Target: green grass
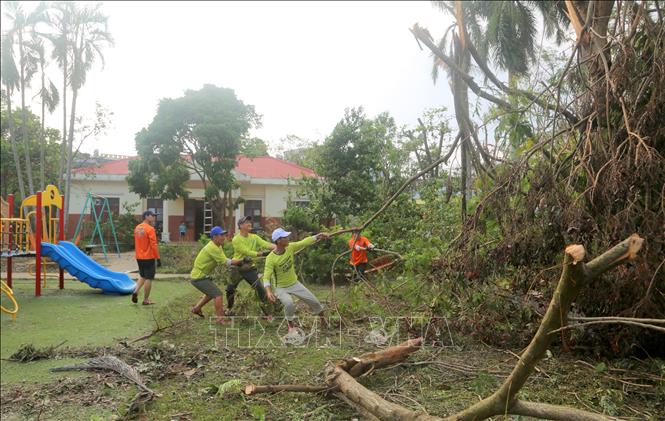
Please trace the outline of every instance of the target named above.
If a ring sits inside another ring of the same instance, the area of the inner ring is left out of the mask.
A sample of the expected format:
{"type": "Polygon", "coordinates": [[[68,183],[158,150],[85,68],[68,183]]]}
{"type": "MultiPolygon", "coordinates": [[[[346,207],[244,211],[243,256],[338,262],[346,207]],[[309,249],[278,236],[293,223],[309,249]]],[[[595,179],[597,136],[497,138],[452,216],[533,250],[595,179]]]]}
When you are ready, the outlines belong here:
{"type": "MultiPolygon", "coordinates": [[[[104,296],[80,283],[68,282],[64,291],[49,287],[39,299],[32,297],[32,282],[20,282],[15,290],[22,309],[16,322],[4,315],[2,319],[2,358],[6,358],[24,342],[43,347],[67,341],[65,346],[84,347],[96,355],[106,352],[114,353],[138,368],[151,387],[162,395],[146,407],[139,419],[152,420],[178,419],[176,413],[195,420],[332,420],[358,417],[354,410],[338,399],[312,394],[282,393],[267,395],[245,396],[240,391],[245,384],[322,384],[325,363],[376,349],[362,340],[372,326],[369,320],[350,322],[341,337],[336,329],[323,329],[322,337],[331,341],[303,347],[282,347],[278,338],[286,332],[278,312],[276,323],[268,324],[259,318],[260,328],[253,319],[235,320],[242,335],[239,345],[234,337],[224,335],[224,329],[199,318],[189,318],[189,308],[200,295],[193,287],[181,281],[156,281],[153,297],[159,304],[151,307],[130,304],[127,296],[104,296]],[[154,328],[153,313],[156,319],[188,320],[132,346],[133,354],[117,343],[120,338],[134,338],[154,328]],[[262,347],[251,347],[246,343],[250,331],[254,338],[266,334],[262,347]],[[241,386],[219,394],[231,382],[241,386]],[[93,347],[116,345],[107,351],[93,347]]],[[[358,381],[387,399],[415,410],[427,410],[430,414],[445,415],[455,413],[493,392],[515,363],[515,358],[507,353],[470,343],[461,349],[427,347],[412,356],[409,362],[423,362],[417,365],[408,364],[374,372],[358,381]],[[466,375],[450,366],[472,371],[466,375]]],[[[47,368],[68,364],[77,359],[64,358],[23,364],[2,361],[3,397],[34,396],[13,404],[2,415],[3,420],[35,419],[45,404],[43,419],[63,420],[76,419],[93,420],[114,419],[136,392],[136,387],[113,373],[70,372],[52,375],[47,368]]],[[[609,361],[605,373],[579,364],[580,357],[554,351],[554,356],[538,363],[541,372],[532,375],[520,395],[524,399],[566,405],[639,419],[645,417],[630,411],[629,406],[657,415],[658,396],[663,396],[663,382],[624,391],[625,385],[605,375],[619,376],[628,368],[638,384],[664,373],[662,360],[653,363],[609,361]]],[[[239,315],[260,315],[253,291],[243,282],[239,287],[235,311],[239,315]]],[[[363,292],[362,287],[338,287],[338,299],[347,306],[363,292]]],[[[323,302],[329,298],[330,287],[308,285],[323,302]]],[[[373,313],[367,305],[358,311],[368,316],[373,313]]],[[[210,317],[214,311],[210,303],[204,310],[210,317]]]]}
{"type": "MultiPolygon", "coordinates": [[[[153,283],[151,299],[158,304],[154,306],[131,305],[129,296],[108,295],[77,281],[67,281],[64,290],[57,289],[56,281],[51,281],[47,288],[43,289],[41,298],[34,297],[34,281],[19,280],[14,282],[14,293],[20,307],[16,320],[3,313],[0,328],[0,356],[3,360],[0,364],[0,372],[2,384],[24,381],[34,382],[51,380],[57,376],[49,374],[47,369],[56,365],[63,365],[61,361],[37,361],[26,364],[4,361],[23,344],[31,344],[37,347],[53,346],[65,341],[64,347],[81,347],[100,346],[117,344],[119,338],[132,338],[154,329],[153,316],[175,296],[185,294],[191,287],[183,280],[158,280],[153,283]]],[[[2,304],[8,306],[3,298],[2,304]]]]}

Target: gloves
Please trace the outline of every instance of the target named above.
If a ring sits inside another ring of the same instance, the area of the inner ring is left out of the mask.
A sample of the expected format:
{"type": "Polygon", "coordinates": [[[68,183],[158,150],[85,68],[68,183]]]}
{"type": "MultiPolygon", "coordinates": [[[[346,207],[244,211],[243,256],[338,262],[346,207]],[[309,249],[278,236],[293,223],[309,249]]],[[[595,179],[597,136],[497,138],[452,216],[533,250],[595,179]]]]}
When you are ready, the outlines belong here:
{"type": "Polygon", "coordinates": [[[270,252],[270,250],[263,250],[265,251],[261,251],[257,253],[257,257],[263,257],[267,256],[270,252]]]}
{"type": "Polygon", "coordinates": [[[245,264],[251,264],[253,261],[251,257],[247,256],[246,256],[242,259],[242,263],[245,264]]]}
{"type": "Polygon", "coordinates": [[[156,262],[157,267],[161,267],[162,266],[161,261],[161,260],[162,259],[158,258],[157,257],[156,262]]]}
{"type": "Polygon", "coordinates": [[[374,250],[375,248],[376,247],[372,244],[371,244],[367,246],[368,250],[374,250]]]}

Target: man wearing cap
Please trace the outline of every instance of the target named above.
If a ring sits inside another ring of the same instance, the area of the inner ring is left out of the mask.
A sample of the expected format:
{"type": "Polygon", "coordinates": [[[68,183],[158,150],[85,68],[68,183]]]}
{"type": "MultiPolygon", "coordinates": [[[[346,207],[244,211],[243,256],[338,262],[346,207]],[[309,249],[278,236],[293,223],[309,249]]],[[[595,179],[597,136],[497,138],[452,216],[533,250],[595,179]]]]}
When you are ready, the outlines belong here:
{"type": "Polygon", "coordinates": [[[327,233],[321,233],[290,244],[288,237],[291,233],[277,227],[272,234],[272,240],[276,246],[266,259],[263,277],[263,284],[269,301],[274,302],[276,296],[284,306],[285,317],[288,323],[289,333],[296,329],[294,321],[295,317],[295,305],[291,295],[295,296],[304,301],[315,315],[323,316],[323,307],[317,298],[302,284],[298,281],[294,267],[294,253],[301,249],[313,244],[320,239],[328,239],[331,235],[327,233]],[[274,293],[272,289],[271,281],[274,286],[274,293]]]}
{"type": "Polygon", "coordinates": [[[267,298],[264,290],[262,286],[259,282],[259,275],[254,260],[255,258],[260,257],[267,256],[276,246],[264,240],[257,235],[250,232],[252,228],[252,216],[245,216],[238,221],[239,232],[234,237],[232,241],[234,252],[233,259],[245,259],[245,263],[238,267],[232,269],[231,278],[231,283],[226,287],[227,307],[227,315],[230,315],[234,302],[235,292],[239,284],[243,279],[256,290],[257,296],[262,304],[261,308],[267,318],[272,319],[272,316],[263,304],[267,302],[267,298]]]}
{"type": "Polygon", "coordinates": [[[144,294],[143,305],[148,305],[155,304],[149,298],[152,281],[155,277],[155,264],[161,266],[160,257],[157,244],[157,238],[154,226],[156,218],[156,214],[151,210],[146,210],[142,215],[143,221],[135,227],[134,233],[135,245],[135,254],[139,270],[140,277],[130,300],[134,303],[138,303],[138,294],[144,285],[144,294]]]}
{"type": "Polygon", "coordinates": [[[231,259],[227,258],[221,246],[225,242],[227,232],[217,225],[211,229],[210,234],[211,240],[201,249],[194,262],[194,266],[191,272],[191,284],[205,295],[199,301],[191,310],[191,312],[203,318],[202,307],[214,298],[215,312],[217,317],[216,322],[224,325],[228,322],[224,317],[223,309],[222,292],[212,280],[212,275],[215,268],[220,264],[225,264],[229,266],[242,264],[243,259],[231,259]]]}

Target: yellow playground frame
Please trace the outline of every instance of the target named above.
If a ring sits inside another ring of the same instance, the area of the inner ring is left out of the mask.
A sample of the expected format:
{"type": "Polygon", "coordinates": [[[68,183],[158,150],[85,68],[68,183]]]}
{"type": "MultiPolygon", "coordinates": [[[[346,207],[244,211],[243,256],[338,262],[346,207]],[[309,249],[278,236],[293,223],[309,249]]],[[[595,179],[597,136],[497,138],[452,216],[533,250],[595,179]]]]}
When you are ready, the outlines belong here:
{"type": "Polygon", "coordinates": [[[1,283],[0,288],[2,293],[6,294],[8,298],[12,301],[14,308],[13,310],[10,310],[1,305],[0,306],[0,310],[5,313],[11,315],[12,319],[16,321],[17,314],[19,310],[19,306],[13,294],[13,290],[3,281],[0,281],[1,283]]]}

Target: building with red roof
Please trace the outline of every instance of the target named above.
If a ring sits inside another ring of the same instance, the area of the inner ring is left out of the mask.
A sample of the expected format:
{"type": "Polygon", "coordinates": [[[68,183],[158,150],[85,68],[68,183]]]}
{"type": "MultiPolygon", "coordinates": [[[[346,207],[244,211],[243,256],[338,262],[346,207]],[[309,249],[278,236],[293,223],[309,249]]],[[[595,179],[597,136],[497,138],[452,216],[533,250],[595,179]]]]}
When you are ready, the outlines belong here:
{"type": "MultiPolygon", "coordinates": [[[[108,199],[115,217],[124,210],[123,206],[135,204],[134,212],[137,217],[146,209],[152,209],[158,212],[157,227],[163,241],[180,241],[179,227],[183,221],[187,229],[183,241],[195,241],[210,228],[212,211],[204,198],[203,183],[194,172],[185,186],[190,197],[173,200],[164,200],[156,198],[141,198],[130,191],[126,178],[128,174],[129,161],[139,159],[138,157],[119,157],[119,158],[73,170],[72,174],[70,212],[70,227],[75,226],[83,209],[88,192],[108,199]]],[[[281,223],[281,218],[290,198],[297,202],[307,202],[306,198],[298,197],[297,180],[307,177],[317,177],[314,171],[285,160],[268,156],[262,156],[253,158],[241,156],[237,159],[234,175],[240,187],[232,192],[232,198],[243,198],[232,218],[224,228],[232,232],[235,230],[237,220],[244,216],[251,215],[254,220],[255,229],[263,229],[269,232],[281,223]]]]}

